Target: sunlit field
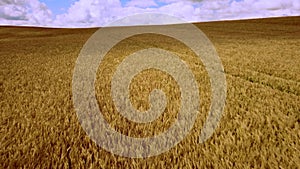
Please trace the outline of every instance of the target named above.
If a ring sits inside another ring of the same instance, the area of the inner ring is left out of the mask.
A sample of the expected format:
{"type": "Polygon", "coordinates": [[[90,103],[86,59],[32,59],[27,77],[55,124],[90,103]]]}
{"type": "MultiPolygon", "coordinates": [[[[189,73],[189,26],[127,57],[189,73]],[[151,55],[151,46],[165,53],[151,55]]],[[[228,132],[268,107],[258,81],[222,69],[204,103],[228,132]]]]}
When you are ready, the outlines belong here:
{"type": "Polygon", "coordinates": [[[116,131],[132,137],[152,137],[167,130],[176,119],[180,103],[180,90],[174,79],[166,73],[153,69],[146,70],[134,77],[130,86],[130,98],[134,107],[142,111],[149,109],[148,95],[155,88],[162,89],[166,94],[168,103],[164,113],[152,123],[140,124],[132,122],[120,115],[114,106],[111,96],[111,79],[117,67],[125,57],[143,48],[156,47],[175,52],[183,60],[188,64],[194,75],[199,87],[201,108],[194,127],[185,139],[167,152],[160,155],[148,158],[127,158],[115,155],[103,149],[91,140],[82,128],[79,122],[73,105],[72,94],[72,78],[76,60],[81,49],[88,39],[97,29],[61,29],[18,27],[0,27],[0,168],[161,168],[300,168],[300,32],[300,17],[278,18],[202,23],[194,24],[204,32],[214,45],[222,61],[225,70],[227,85],[227,95],[225,109],[219,125],[211,138],[201,145],[199,141],[199,135],[208,113],[211,101],[210,80],[203,64],[183,43],[169,37],[152,34],[136,35],[122,41],[109,51],[99,66],[95,86],[98,105],[105,118],[116,131]]]}

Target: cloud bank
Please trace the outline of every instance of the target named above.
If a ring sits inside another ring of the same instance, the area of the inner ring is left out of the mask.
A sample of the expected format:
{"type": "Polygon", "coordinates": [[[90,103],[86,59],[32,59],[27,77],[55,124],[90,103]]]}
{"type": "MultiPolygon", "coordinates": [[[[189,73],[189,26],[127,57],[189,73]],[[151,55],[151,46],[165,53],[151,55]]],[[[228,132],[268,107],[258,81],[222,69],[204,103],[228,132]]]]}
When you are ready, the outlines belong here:
{"type": "Polygon", "coordinates": [[[3,25],[29,25],[46,26],[50,26],[53,20],[52,19],[52,13],[47,7],[44,3],[42,3],[38,0],[1,0],[0,3],[0,24],[3,25]]]}
{"type": "Polygon", "coordinates": [[[300,1],[292,0],[242,0],[238,1],[232,0],[146,0],[130,0],[123,4],[118,0],[79,0],[75,2],[67,9],[65,13],[58,15],[54,15],[44,2],[43,3],[38,0],[0,0],[0,25],[17,25],[36,26],[59,27],[92,27],[103,26],[117,19],[134,14],[149,12],[161,13],[171,15],[182,19],[188,22],[194,22],[238,19],[270,17],[287,16],[300,16],[300,1]]]}

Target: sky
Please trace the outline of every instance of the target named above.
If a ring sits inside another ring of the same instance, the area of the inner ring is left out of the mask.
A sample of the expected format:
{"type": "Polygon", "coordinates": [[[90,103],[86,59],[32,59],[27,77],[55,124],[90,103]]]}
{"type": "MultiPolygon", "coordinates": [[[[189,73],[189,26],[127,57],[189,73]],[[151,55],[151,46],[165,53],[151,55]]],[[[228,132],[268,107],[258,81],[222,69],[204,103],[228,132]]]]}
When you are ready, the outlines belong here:
{"type": "Polygon", "coordinates": [[[260,18],[287,16],[300,16],[300,0],[0,0],[0,25],[30,26],[53,27],[93,27],[104,26],[116,20],[130,15],[150,12],[166,14],[179,18],[187,22],[194,22],[243,19],[260,18]]]}

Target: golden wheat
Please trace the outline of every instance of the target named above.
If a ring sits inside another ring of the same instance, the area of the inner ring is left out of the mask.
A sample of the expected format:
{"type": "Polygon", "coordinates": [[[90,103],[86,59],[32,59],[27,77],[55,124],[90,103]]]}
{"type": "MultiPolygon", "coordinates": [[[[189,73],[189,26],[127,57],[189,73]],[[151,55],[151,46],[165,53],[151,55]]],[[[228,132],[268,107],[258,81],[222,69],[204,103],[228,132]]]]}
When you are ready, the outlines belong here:
{"type": "Polygon", "coordinates": [[[172,77],[159,71],[151,69],[143,72],[134,78],[130,87],[132,104],[139,110],[145,110],[149,107],[147,99],[150,91],[155,88],[160,88],[166,92],[169,102],[164,114],[154,122],[147,124],[135,124],[120,116],[115,109],[110,96],[110,83],[112,74],[122,59],[135,51],[148,47],[161,47],[175,52],[188,63],[198,82],[201,96],[201,110],[194,127],[188,136],[180,143],[169,151],[161,155],[144,159],[136,159],[126,158],[111,154],[95,144],[86,134],[78,121],[72,100],[72,76],[76,60],[83,45],[96,29],[51,29],[16,27],[0,27],[0,127],[0,168],[68,168],[205,168],[300,168],[300,58],[300,52],[299,48],[300,40],[300,17],[281,18],[205,23],[196,24],[211,40],[217,50],[225,68],[227,84],[227,97],[225,110],[219,126],[212,137],[206,143],[198,144],[198,137],[209,109],[210,99],[210,83],[202,63],[181,43],[171,38],[150,34],[134,36],[121,42],[111,50],[101,63],[97,72],[96,95],[99,105],[105,117],[116,130],[127,135],[137,137],[153,136],[165,130],[174,122],[178,108],[180,92],[176,83],[172,77]]]}

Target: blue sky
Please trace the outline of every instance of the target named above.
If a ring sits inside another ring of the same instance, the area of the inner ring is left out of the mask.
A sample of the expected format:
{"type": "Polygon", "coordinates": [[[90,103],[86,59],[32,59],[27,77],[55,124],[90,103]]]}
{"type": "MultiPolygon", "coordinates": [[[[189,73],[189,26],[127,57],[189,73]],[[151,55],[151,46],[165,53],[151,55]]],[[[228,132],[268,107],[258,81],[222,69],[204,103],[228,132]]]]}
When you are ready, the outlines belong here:
{"type": "MultiPolygon", "coordinates": [[[[41,0],[39,1],[45,3],[55,16],[56,15],[65,13],[68,8],[75,2],[79,0],[41,0]]],[[[129,0],[120,0],[120,1],[122,5],[123,6],[127,5],[126,4],[129,0]]],[[[156,1],[158,5],[158,7],[160,7],[166,4],[162,2],[156,1]]],[[[238,1],[242,1],[240,0],[235,0],[238,1]]]]}
{"type": "MultiPolygon", "coordinates": [[[[68,8],[75,2],[79,0],[41,0],[39,1],[45,3],[55,16],[56,15],[65,13],[68,8]]],[[[160,1],[156,1],[156,3],[159,5],[155,8],[160,7],[162,6],[167,4],[165,3],[160,1]]],[[[128,1],[131,1],[129,0],[120,0],[122,6],[125,6],[128,1]]],[[[244,1],[242,0],[231,0],[237,2],[244,1]]],[[[148,0],[144,0],[146,1],[148,0]]]]}
{"type": "Polygon", "coordinates": [[[71,5],[71,4],[75,2],[77,0],[43,0],[39,1],[45,3],[52,12],[55,15],[64,13],[71,5]]]}
{"type": "Polygon", "coordinates": [[[151,12],[172,15],[188,22],[214,21],[221,20],[234,20],[256,18],[276,17],[285,16],[300,16],[300,0],[6,0],[4,1],[0,0],[0,25],[18,25],[56,27],[92,27],[105,25],[119,18],[139,13],[151,12]]]}
{"type": "MultiPolygon", "coordinates": [[[[79,0],[39,0],[42,2],[46,4],[51,10],[54,14],[60,14],[64,13],[66,9],[68,9],[71,5],[73,3],[79,0]]],[[[129,0],[120,0],[121,3],[124,7],[125,5],[129,0]]],[[[156,1],[159,6],[158,7],[165,5],[166,3],[161,2],[157,1],[156,1]]],[[[238,2],[240,1],[244,1],[242,0],[235,0],[234,1],[238,2]]]]}

